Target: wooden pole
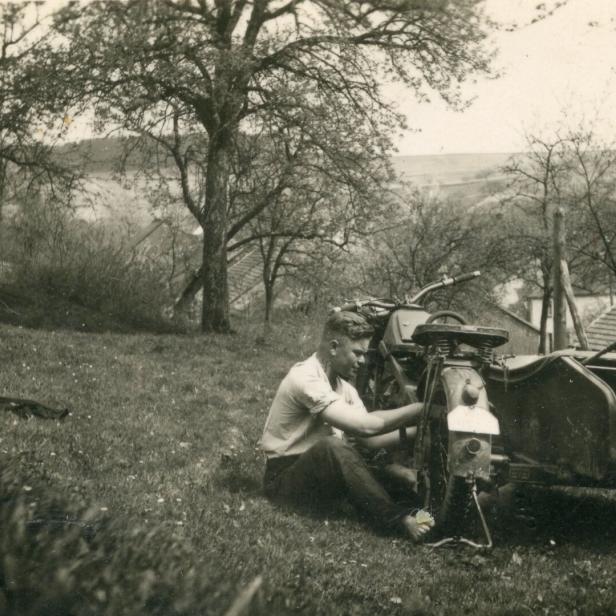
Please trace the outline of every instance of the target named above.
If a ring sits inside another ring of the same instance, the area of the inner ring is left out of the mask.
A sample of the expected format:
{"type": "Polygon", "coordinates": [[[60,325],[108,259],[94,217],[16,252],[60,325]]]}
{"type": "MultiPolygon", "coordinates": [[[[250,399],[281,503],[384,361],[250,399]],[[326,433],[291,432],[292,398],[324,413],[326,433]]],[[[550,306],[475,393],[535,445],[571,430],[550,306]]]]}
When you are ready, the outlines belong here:
{"type": "Polygon", "coordinates": [[[554,350],[564,349],[568,347],[568,337],[566,325],[566,312],[565,295],[562,283],[562,274],[561,270],[565,244],[564,214],[562,208],[556,208],[554,212],[553,237],[553,303],[554,307],[553,312],[554,350]]]}
{"type": "Polygon", "coordinates": [[[583,350],[587,350],[589,346],[588,340],[576,306],[574,292],[570,280],[569,272],[567,263],[565,259],[561,259],[561,267],[562,283],[570,312],[578,339],[580,348],[583,350]]]}

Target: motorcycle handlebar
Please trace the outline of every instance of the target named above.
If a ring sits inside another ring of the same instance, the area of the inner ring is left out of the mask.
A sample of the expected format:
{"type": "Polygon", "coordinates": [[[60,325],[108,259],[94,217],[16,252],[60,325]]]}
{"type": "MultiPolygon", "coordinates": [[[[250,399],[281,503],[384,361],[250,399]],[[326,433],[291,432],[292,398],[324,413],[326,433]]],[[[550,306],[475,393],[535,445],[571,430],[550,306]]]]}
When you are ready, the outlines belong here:
{"type": "Polygon", "coordinates": [[[481,275],[481,272],[478,270],[465,274],[461,274],[460,276],[454,277],[454,283],[452,284],[455,284],[468,281],[478,277],[481,275]]]}
{"type": "MultiPolygon", "coordinates": [[[[428,285],[423,288],[414,296],[407,303],[414,304],[422,297],[431,291],[471,280],[480,276],[481,272],[478,270],[454,277],[445,277],[439,281],[428,285]]],[[[356,311],[365,306],[392,310],[398,304],[372,299],[368,299],[347,303],[333,309],[333,312],[344,311],[356,311]]]]}
{"type": "Polygon", "coordinates": [[[434,290],[461,283],[475,278],[481,275],[480,271],[477,270],[472,272],[460,275],[456,277],[445,277],[440,281],[428,285],[421,289],[416,295],[411,298],[411,303],[415,303],[426,294],[434,290]]]}

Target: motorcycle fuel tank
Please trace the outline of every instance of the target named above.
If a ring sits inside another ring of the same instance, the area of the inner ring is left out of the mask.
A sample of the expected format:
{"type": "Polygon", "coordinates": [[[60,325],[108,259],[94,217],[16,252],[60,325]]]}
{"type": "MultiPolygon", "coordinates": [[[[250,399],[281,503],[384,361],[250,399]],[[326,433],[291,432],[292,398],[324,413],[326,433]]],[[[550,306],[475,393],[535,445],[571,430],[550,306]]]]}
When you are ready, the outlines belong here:
{"type": "Polygon", "coordinates": [[[417,308],[401,308],[392,313],[388,321],[383,337],[385,343],[389,352],[396,354],[402,352],[419,352],[423,349],[412,341],[412,336],[417,325],[424,324],[430,315],[429,313],[419,307],[417,308]]]}

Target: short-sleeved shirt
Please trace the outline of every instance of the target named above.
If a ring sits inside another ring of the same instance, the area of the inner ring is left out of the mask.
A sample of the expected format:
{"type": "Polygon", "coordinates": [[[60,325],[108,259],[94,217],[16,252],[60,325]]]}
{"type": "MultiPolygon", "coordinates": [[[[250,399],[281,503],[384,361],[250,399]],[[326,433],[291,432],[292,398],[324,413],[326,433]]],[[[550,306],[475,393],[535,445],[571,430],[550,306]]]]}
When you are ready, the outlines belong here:
{"type": "Polygon", "coordinates": [[[365,413],[365,408],[355,387],[339,377],[333,388],[323,367],[315,354],[307,359],[294,365],[280,384],[271,406],[260,443],[263,450],[269,458],[301,454],[307,450],[321,438],[334,435],[334,429],[321,419],[321,413],[334,402],[341,400],[352,406],[356,406],[365,413]]]}

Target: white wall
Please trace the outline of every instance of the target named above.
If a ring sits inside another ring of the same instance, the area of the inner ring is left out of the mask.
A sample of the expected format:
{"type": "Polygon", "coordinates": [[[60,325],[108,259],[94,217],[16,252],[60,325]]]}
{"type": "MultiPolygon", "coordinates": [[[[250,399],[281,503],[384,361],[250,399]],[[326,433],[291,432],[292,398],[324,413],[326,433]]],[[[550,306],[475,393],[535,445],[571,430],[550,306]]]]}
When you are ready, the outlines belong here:
{"type": "MultiPolygon", "coordinates": [[[[576,297],[576,305],[583,323],[587,324],[612,305],[614,300],[608,295],[602,295],[600,296],[582,296],[576,297]]],[[[541,298],[531,298],[528,300],[529,308],[529,321],[538,328],[540,326],[540,322],[542,301],[541,298]]],[[[567,305],[566,317],[567,328],[573,330],[573,321],[567,305]]],[[[553,333],[553,321],[551,317],[548,319],[547,330],[549,333],[553,333]]]]}

